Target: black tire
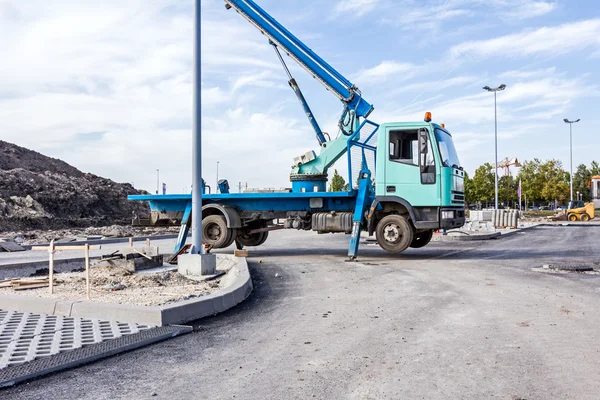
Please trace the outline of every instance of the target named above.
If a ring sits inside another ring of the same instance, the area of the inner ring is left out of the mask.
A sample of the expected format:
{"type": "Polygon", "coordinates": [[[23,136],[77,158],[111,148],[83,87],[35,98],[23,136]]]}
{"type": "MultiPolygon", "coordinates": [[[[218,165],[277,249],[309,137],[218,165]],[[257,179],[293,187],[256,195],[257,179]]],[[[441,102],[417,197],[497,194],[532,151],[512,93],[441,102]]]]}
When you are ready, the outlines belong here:
{"type": "Polygon", "coordinates": [[[381,248],[392,253],[400,253],[407,249],[413,241],[414,237],[414,231],[410,222],[405,218],[399,215],[388,215],[379,221],[376,228],[376,233],[377,241],[381,248]]]}
{"type": "Polygon", "coordinates": [[[261,245],[267,240],[269,233],[270,232],[266,231],[261,233],[263,233],[261,240],[258,242],[257,246],[259,246],[261,245]]]}
{"type": "Polygon", "coordinates": [[[230,246],[236,239],[237,233],[237,229],[235,228],[228,228],[228,239],[223,248],[226,248],[230,246]]]}
{"type": "Polygon", "coordinates": [[[580,217],[581,221],[586,222],[590,220],[590,216],[586,213],[583,213],[580,217]]]}
{"type": "Polygon", "coordinates": [[[570,214],[568,214],[568,220],[573,222],[578,220],[578,218],[576,214],[572,213],[570,214]]]}
{"type": "Polygon", "coordinates": [[[225,218],[219,215],[211,215],[204,218],[202,222],[202,237],[204,243],[216,249],[226,247],[225,246],[230,239],[230,231],[227,227],[225,218]]]}
{"type": "Polygon", "coordinates": [[[262,232],[254,233],[249,235],[244,233],[242,233],[237,237],[236,241],[242,246],[255,247],[260,245],[265,242],[269,232],[264,231],[266,232],[262,232]]]}
{"type": "Polygon", "coordinates": [[[422,232],[414,235],[413,241],[411,242],[410,247],[415,248],[421,248],[428,244],[431,240],[433,235],[433,230],[427,230],[429,231],[422,232]]]}

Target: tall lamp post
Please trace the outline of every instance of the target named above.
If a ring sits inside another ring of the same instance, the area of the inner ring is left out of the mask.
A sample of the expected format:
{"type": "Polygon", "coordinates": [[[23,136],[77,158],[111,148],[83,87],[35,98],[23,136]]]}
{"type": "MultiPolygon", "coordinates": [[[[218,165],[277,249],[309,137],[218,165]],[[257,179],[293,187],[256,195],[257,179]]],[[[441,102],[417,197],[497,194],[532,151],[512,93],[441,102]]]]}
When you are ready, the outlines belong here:
{"type": "Polygon", "coordinates": [[[157,171],[157,179],[156,194],[159,194],[159,169],[155,170],[157,171]]]}
{"type": "Polygon", "coordinates": [[[498,162],[497,139],[497,105],[496,94],[498,91],[502,91],[506,88],[506,84],[502,84],[496,88],[491,88],[488,86],[483,87],[483,89],[489,92],[494,92],[494,103],[495,125],[495,209],[498,209],[498,162]]]}
{"type": "Polygon", "coordinates": [[[219,161],[217,161],[216,170],[216,182],[215,193],[218,192],[219,186],[218,184],[219,180],[219,161]]]}
{"type": "Polygon", "coordinates": [[[567,120],[565,117],[564,122],[569,124],[570,130],[570,200],[573,201],[573,171],[572,152],[572,125],[580,121],[580,119],[579,119],[572,121],[567,120]]]}

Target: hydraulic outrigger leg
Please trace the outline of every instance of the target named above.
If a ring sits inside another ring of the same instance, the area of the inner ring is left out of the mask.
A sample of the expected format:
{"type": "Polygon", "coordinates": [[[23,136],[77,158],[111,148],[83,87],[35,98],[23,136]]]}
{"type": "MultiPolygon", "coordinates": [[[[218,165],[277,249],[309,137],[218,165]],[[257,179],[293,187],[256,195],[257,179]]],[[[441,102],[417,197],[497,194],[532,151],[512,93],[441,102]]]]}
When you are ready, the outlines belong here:
{"type": "Polygon", "coordinates": [[[366,167],[366,162],[363,154],[363,167],[360,173],[359,185],[355,208],[353,218],[353,225],[350,242],[348,254],[349,259],[352,260],[356,259],[358,251],[362,228],[362,220],[363,222],[365,212],[368,206],[367,201],[369,194],[372,190],[371,172],[366,167]]]}

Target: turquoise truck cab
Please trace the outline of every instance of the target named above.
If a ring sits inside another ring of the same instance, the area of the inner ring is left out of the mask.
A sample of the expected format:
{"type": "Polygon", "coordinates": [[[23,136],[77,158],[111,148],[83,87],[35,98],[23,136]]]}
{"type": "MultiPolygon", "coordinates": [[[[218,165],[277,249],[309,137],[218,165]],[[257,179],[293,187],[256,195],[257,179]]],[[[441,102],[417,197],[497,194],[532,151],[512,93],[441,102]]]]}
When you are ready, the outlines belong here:
{"type": "MultiPolygon", "coordinates": [[[[464,172],[456,152],[451,134],[443,126],[430,122],[430,116],[423,122],[397,122],[380,124],[376,160],[375,189],[375,199],[369,214],[369,234],[378,229],[378,242],[382,242],[380,235],[385,231],[379,222],[388,215],[398,215],[411,222],[414,228],[414,238],[411,247],[419,247],[419,236],[423,245],[430,241],[433,230],[463,227],[465,221],[464,196],[464,172]]],[[[397,226],[398,233],[393,233],[391,239],[402,236],[402,229],[397,226]]],[[[402,252],[404,245],[399,244],[397,250],[402,252]]],[[[394,251],[393,247],[385,250],[394,251]]]]}

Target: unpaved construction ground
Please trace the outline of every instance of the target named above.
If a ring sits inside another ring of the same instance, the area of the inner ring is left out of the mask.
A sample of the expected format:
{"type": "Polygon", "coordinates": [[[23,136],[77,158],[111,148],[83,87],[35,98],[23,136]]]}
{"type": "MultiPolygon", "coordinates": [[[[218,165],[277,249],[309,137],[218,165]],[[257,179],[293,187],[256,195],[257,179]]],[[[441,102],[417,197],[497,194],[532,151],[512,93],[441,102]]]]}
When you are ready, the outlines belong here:
{"type": "MultiPolygon", "coordinates": [[[[146,306],[155,305],[161,305],[180,300],[185,300],[202,296],[212,293],[220,288],[220,279],[204,282],[197,282],[186,278],[175,271],[163,271],[152,273],[137,273],[133,274],[119,267],[97,267],[91,269],[91,300],[96,302],[107,303],[133,304],[146,306]]],[[[55,278],[54,294],[50,295],[48,287],[20,290],[13,287],[0,288],[0,294],[5,294],[42,297],[69,300],[86,300],[86,281],[84,272],[56,273],[55,278]]]]}
{"type": "Polygon", "coordinates": [[[537,227],[500,240],[477,242],[440,242],[392,256],[373,245],[362,246],[359,262],[345,263],[348,235],[315,235],[309,232],[274,232],[262,247],[250,251],[249,259],[255,290],[245,302],[226,313],[195,324],[195,333],[3,391],[2,398],[121,399],[144,398],[183,399],[522,399],[597,399],[600,392],[600,276],[589,274],[548,274],[531,270],[546,264],[594,262],[600,260],[600,226],[555,227],[537,227]]]}

